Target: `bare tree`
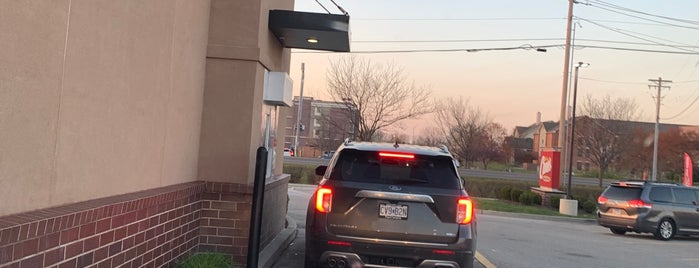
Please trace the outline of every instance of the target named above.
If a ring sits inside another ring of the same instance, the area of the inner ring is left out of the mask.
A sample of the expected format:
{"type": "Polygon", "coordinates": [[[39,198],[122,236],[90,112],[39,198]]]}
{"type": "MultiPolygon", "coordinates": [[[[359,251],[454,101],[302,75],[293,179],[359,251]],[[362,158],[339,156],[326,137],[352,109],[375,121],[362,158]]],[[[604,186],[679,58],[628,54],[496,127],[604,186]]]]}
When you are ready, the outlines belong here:
{"type": "MultiPolygon", "coordinates": [[[[433,108],[430,98],[431,90],[424,87],[418,87],[413,83],[406,80],[402,70],[391,63],[383,65],[372,63],[371,61],[350,56],[332,62],[327,73],[328,93],[334,101],[342,103],[355,114],[350,117],[350,124],[357,126],[357,132],[356,139],[364,141],[370,141],[378,131],[402,120],[417,117],[432,112],[433,108]]],[[[345,125],[348,122],[340,122],[345,125]]]]}
{"type": "Polygon", "coordinates": [[[490,122],[485,127],[482,133],[477,137],[477,141],[474,145],[474,153],[476,158],[481,161],[485,170],[487,170],[489,163],[494,160],[502,160],[504,157],[504,153],[503,146],[506,134],[506,130],[499,123],[490,122]]]}
{"type": "Polygon", "coordinates": [[[325,117],[323,117],[318,120],[322,120],[321,127],[317,131],[317,138],[313,140],[315,146],[320,149],[321,153],[333,150],[335,150],[340,143],[342,142],[343,130],[335,127],[330,123],[325,121],[325,117]]]}
{"type": "Polygon", "coordinates": [[[438,128],[429,128],[424,130],[422,134],[415,138],[414,144],[430,146],[446,145],[447,142],[442,131],[438,128]]]}
{"type": "Polygon", "coordinates": [[[633,130],[632,125],[629,121],[636,121],[641,116],[637,104],[631,99],[619,98],[613,99],[609,96],[598,99],[596,99],[589,95],[583,101],[581,105],[582,114],[587,116],[576,128],[575,136],[579,143],[589,148],[589,159],[591,163],[597,166],[599,170],[598,174],[599,186],[602,187],[602,179],[604,174],[610,167],[613,162],[619,162],[624,153],[628,151],[633,130]]]}
{"type": "Polygon", "coordinates": [[[478,108],[470,105],[468,100],[459,97],[455,99],[447,99],[442,101],[437,112],[437,121],[439,126],[443,132],[451,151],[460,159],[464,161],[466,168],[470,167],[473,162],[478,160],[478,156],[476,148],[484,136],[490,121],[485,113],[478,108]]]}

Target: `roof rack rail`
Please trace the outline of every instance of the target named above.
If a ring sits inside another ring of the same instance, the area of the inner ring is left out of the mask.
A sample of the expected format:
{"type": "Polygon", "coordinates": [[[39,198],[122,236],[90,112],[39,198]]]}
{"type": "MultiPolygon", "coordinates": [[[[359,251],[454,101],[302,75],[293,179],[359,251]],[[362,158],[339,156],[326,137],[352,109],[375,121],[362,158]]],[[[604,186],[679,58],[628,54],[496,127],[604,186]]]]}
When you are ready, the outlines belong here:
{"type": "Polygon", "coordinates": [[[349,139],[351,138],[346,138],[343,143],[345,146],[349,145],[353,142],[349,139]]]}
{"type": "Polygon", "coordinates": [[[450,153],[447,146],[443,144],[441,144],[437,146],[443,153],[450,153]]]}

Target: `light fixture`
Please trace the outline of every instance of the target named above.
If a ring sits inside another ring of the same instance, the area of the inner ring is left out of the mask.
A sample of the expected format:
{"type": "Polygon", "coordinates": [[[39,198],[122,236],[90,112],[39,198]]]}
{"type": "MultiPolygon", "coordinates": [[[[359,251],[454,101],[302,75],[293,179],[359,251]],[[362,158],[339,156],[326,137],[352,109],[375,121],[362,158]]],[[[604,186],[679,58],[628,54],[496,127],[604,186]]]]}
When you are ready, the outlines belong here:
{"type": "Polygon", "coordinates": [[[314,44],[318,43],[318,39],[315,38],[315,37],[311,37],[307,39],[307,42],[310,43],[314,44]]]}

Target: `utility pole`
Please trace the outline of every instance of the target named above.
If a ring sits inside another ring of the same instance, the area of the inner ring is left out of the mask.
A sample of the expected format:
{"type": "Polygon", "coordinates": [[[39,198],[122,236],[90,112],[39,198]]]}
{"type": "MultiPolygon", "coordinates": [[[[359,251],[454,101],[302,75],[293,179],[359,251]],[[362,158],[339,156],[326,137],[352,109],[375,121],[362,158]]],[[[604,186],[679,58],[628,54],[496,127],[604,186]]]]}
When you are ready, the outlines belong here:
{"type": "MultiPolygon", "coordinates": [[[[572,23],[574,0],[568,0],[569,4],[568,8],[567,25],[564,62],[563,73],[563,77],[561,101],[561,105],[559,127],[559,132],[557,145],[562,155],[565,155],[565,142],[567,137],[566,132],[566,122],[567,98],[568,84],[570,72],[571,37],[572,23]]],[[[563,168],[559,168],[559,178],[564,178],[563,168]]]]}
{"type": "Polygon", "coordinates": [[[297,116],[296,127],[295,135],[294,148],[294,156],[298,156],[299,152],[298,145],[299,147],[299,134],[301,126],[302,107],[303,105],[303,90],[304,86],[305,70],[305,63],[302,63],[301,68],[302,74],[300,88],[300,92],[297,116]]]}
{"type": "Polygon", "coordinates": [[[661,92],[662,88],[669,88],[669,86],[662,86],[663,82],[668,83],[673,82],[669,80],[664,80],[660,77],[657,79],[649,79],[649,81],[658,84],[656,85],[649,85],[649,87],[657,87],[656,104],[656,115],[654,137],[654,144],[652,174],[652,181],[657,181],[658,144],[659,132],[660,109],[661,99],[661,92]]]}

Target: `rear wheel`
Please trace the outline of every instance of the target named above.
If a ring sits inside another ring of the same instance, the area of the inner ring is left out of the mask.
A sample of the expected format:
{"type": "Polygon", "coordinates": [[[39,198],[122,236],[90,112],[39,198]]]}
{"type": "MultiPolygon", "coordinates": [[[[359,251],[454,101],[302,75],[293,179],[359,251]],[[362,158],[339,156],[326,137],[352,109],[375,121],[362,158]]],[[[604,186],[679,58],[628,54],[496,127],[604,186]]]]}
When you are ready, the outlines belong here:
{"type": "Polygon", "coordinates": [[[318,267],[317,263],[316,262],[311,260],[307,257],[306,256],[305,261],[304,267],[307,268],[314,268],[318,267]]]}
{"type": "Polygon", "coordinates": [[[655,238],[661,240],[670,240],[675,234],[675,226],[674,222],[669,219],[663,219],[659,224],[654,234],[655,238]]]}
{"type": "Polygon", "coordinates": [[[623,235],[627,232],[626,229],[616,228],[610,228],[611,232],[618,235],[623,235]]]}

